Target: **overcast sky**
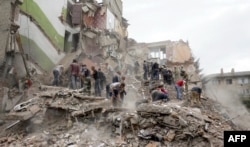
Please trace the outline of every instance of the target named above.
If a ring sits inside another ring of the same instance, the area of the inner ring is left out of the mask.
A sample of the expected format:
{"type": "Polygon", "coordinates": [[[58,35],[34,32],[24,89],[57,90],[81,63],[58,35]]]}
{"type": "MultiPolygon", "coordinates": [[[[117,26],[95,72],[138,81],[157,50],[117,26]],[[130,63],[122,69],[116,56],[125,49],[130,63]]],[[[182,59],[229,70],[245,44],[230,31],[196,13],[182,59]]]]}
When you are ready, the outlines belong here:
{"type": "Polygon", "coordinates": [[[186,41],[188,40],[193,54],[195,58],[200,58],[200,64],[204,74],[219,73],[221,68],[223,68],[225,72],[230,72],[233,67],[237,71],[250,71],[250,0],[123,0],[123,16],[127,19],[130,25],[128,26],[129,38],[133,38],[138,42],[152,42],[168,40],[177,41],[181,39],[186,41]]]}

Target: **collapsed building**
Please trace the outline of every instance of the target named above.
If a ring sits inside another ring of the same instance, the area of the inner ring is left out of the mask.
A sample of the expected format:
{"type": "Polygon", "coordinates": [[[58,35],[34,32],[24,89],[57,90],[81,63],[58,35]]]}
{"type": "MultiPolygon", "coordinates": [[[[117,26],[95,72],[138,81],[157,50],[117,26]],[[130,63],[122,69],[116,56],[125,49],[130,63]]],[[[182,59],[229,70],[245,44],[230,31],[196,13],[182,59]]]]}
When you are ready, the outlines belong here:
{"type": "Polygon", "coordinates": [[[149,90],[151,85],[146,85],[140,76],[142,75],[142,67],[136,78],[133,74],[134,63],[138,61],[141,66],[144,60],[165,64],[170,68],[181,65],[191,76],[190,81],[200,82],[199,72],[200,72],[198,61],[193,58],[188,42],[180,41],[166,41],[151,43],[137,43],[132,39],[128,39],[127,27],[128,23],[126,19],[122,17],[122,1],[105,0],[101,2],[80,0],[54,1],[44,0],[19,0],[11,2],[13,10],[13,25],[8,31],[9,35],[5,49],[5,56],[3,69],[4,77],[9,77],[15,81],[14,83],[2,88],[0,94],[3,99],[1,109],[5,113],[0,115],[0,127],[2,131],[0,135],[0,146],[7,146],[123,146],[223,146],[223,131],[238,129],[227,116],[220,113],[221,106],[204,95],[201,100],[202,106],[191,107],[188,92],[185,96],[184,101],[176,101],[175,96],[175,89],[168,86],[170,101],[166,103],[159,101],[153,103],[147,100],[150,96],[149,90]],[[67,67],[71,62],[73,58],[89,66],[100,66],[106,62],[126,74],[127,92],[126,100],[121,108],[110,107],[110,99],[99,97],[85,96],[82,89],[74,90],[63,87],[56,87],[43,85],[44,81],[38,78],[40,74],[46,75],[56,65],[60,63],[67,67]],[[23,90],[20,85],[22,85],[21,78],[26,76],[33,77],[33,84],[31,88],[23,90]],[[11,88],[18,82],[18,88],[11,88]],[[17,71],[15,77],[12,71],[17,71]]]}

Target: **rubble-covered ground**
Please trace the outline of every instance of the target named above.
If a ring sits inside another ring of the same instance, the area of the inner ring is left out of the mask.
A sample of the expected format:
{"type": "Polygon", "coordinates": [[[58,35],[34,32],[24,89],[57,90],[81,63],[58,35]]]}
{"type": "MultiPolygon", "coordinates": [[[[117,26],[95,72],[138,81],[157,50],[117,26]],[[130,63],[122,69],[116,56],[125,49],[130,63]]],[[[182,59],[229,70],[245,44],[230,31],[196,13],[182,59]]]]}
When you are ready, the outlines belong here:
{"type": "MultiPolygon", "coordinates": [[[[0,146],[38,146],[45,147],[49,146],[56,147],[63,146],[74,147],[78,146],[95,147],[115,146],[134,147],[146,147],[169,146],[178,147],[182,146],[203,147],[211,146],[212,147],[223,146],[223,130],[234,130],[238,128],[225,116],[220,114],[219,110],[220,105],[203,96],[201,100],[202,104],[190,107],[189,97],[187,93],[183,101],[176,100],[174,88],[169,86],[168,87],[170,97],[170,101],[166,102],[158,101],[153,103],[146,100],[149,97],[148,92],[148,86],[132,77],[128,77],[126,83],[127,94],[122,108],[117,108],[111,107],[110,100],[102,97],[85,96],[81,89],[77,90],[72,90],[61,87],[55,87],[38,84],[34,84],[29,90],[24,92],[25,97],[20,100],[19,105],[17,105],[8,112],[1,116],[0,129],[2,130],[0,134],[0,146]]],[[[10,89],[9,94],[15,92],[16,96],[12,96],[13,100],[18,95],[18,90],[10,89]]],[[[0,92],[3,96],[3,91],[0,92]]]]}

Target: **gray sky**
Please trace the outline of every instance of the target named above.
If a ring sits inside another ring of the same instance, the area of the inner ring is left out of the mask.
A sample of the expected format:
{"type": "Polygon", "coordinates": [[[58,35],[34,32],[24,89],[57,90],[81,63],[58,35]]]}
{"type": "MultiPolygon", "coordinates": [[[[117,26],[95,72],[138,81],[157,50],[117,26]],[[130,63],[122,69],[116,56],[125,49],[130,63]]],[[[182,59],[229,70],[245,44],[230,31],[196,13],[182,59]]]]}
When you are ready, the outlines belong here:
{"type": "Polygon", "coordinates": [[[188,40],[193,54],[195,58],[200,58],[200,64],[204,74],[218,73],[222,67],[225,72],[230,72],[233,67],[237,71],[250,71],[250,0],[123,0],[123,16],[128,20],[130,25],[128,28],[129,34],[129,38],[133,38],[138,42],[151,42],[167,40],[177,41],[181,39],[185,41],[188,40]]]}

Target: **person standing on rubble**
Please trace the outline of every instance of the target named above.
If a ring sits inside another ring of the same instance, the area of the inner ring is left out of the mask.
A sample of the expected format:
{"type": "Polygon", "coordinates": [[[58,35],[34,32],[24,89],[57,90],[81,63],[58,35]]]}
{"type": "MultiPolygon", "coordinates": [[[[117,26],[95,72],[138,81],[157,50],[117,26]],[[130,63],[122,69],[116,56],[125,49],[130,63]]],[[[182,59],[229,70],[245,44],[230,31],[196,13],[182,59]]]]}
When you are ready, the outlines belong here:
{"type": "Polygon", "coordinates": [[[168,70],[167,69],[165,65],[164,64],[161,72],[163,78],[163,82],[166,83],[167,83],[168,70]]]}
{"type": "Polygon", "coordinates": [[[91,84],[90,71],[85,64],[83,64],[81,70],[81,88],[83,88],[83,92],[90,96],[91,94],[91,84]]]}
{"type": "Polygon", "coordinates": [[[173,72],[174,77],[172,78],[174,78],[173,81],[175,81],[179,80],[179,76],[180,74],[178,69],[175,65],[174,67],[173,72]]]}
{"type": "Polygon", "coordinates": [[[105,74],[101,71],[101,68],[98,69],[98,70],[100,81],[100,86],[102,91],[104,89],[104,85],[106,85],[106,78],[105,74]]]}
{"type": "Polygon", "coordinates": [[[81,87],[82,89],[84,85],[84,81],[86,78],[87,77],[90,75],[90,71],[89,70],[84,63],[83,65],[82,63],[80,70],[80,77],[81,83],[81,87]]]}
{"type": "Polygon", "coordinates": [[[172,82],[173,78],[173,75],[171,70],[169,68],[167,71],[166,83],[169,85],[172,85],[173,80],[172,82]]]}
{"type": "Polygon", "coordinates": [[[76,89],[77,87],[77,83],[78,79],[77,81],[79,75],[80,69],[80,68],[79,64],[78,64],[76,59],[73,59],[73,61],[70,65],[70,74],[71,88],[76,89]]]}
{"type": "Polygon", "coordinates": [[[59,86],[60,84],[60,74],[61,76],[64,70],[64,66],[61,64],[60,64],[58,65],[53,69],[53,73],[54,79],[52,85],[55,86],[59,86]]]}
{"type": "Polygon", "coordinates": [[[156,62],[155,62],[152,67],[153,77],[154,80],[159,80],[159,64],[156,62]]]}
{"type": "Polygon", "coordinates": [[[182,88],[185,83],[185,81],[183,80],[178,80],[175,84],[176,94],[177,92],[177,97],[176,98],[180,100],[182,100],[182,88]]]}
{"type": "Polygon", "coordinates": [[[95,82],[94,82],[95,96],[101,96],[101,90],[100,83],[100,79],[98,71],[96,70],[94,66],[92,66],[91,69],[93,73],[92,76],[93,77],[95,82]]]}
{"type": "Polygon", "coordinates": [[[110,84],[110,92],[112,105],[115,107],[117,106],[121,106],[122,105],[122,101],[120,97],[120,93],[124,90],[125,86],[125,83],[117,82],[110,84]]]}
{"type": "Polygon", "coordinates": [[[188,91],[188,87],[189,77],[186,71],[182,70],[181,73],[181,75],[184,81],[185,80],[186,81],[185,86],[185,90],[186,94],[188,91]]]}
{"type": "Polygon", "coordinates": [[[144,74],[144,80],[147,80],[148,78],[149,67],[147,62],[144,60],[143,66],[144,74]]]}

